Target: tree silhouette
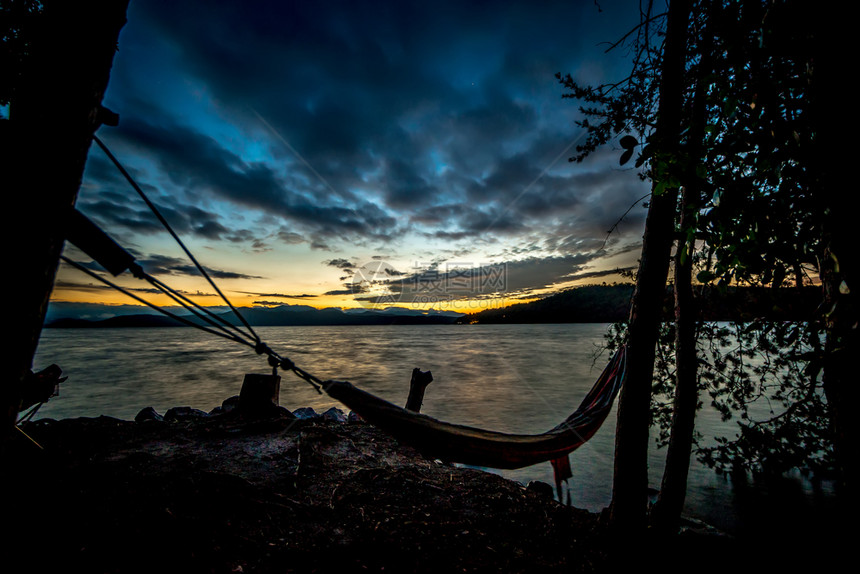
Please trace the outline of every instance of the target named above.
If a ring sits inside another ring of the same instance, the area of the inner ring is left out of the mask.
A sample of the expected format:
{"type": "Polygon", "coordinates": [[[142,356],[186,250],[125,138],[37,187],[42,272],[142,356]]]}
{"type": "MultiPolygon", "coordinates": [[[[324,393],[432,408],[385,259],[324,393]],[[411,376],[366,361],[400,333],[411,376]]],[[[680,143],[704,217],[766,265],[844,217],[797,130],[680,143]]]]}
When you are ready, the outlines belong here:
{"type": "MultiPolygon", "coordinates": [[[[776,359],[763,370],[772,374],[776,364],[789,371],[771,391],[787,414],[776,414],[772,420],[749,422],[739,438],[702,454],[710,462],[747,459],[749,467],[765,460],[775,469],[827,459],[827,436],[819,375],[823,370],[828,407],[842,441],[856,446],[856,432],[839,417],[837,395],[851,386],[840,376],[848,367],[833,359],[849,345],[856,345],[856,334],[845,326],[856,322],[855,306],[843,301],[837,312],[811,317],[800,325],[777,327],[762,323],[737,334],[741,351],[728,357],[714,352],[698,377],[694,366],[703,359],[703,341],[718,341],[726,334],[715,327],[700,331],[699,360],[690,345],[689,300],[685,284],[695,267],[698,281],[724,291],[732,284],[778,287],[792,284],[799,287],[822,278],[828,300],[851,296],[850,280],[840,292],[841,277],[831,277],[834,266],[821,263],[849,260],[844,225],[834,224],[834,207],[842,198],[821,185],[827,171],[813,152],[821,147],[822,101],[813,99],[816,87],[816,46],[822,31],[808,25],[819,15],[807,3],[796,0],[733,2],[718,0],[693,1],[690,23],[685,30],[685,50],[681,88],[683,130],[678,134],[677,145],[660,138],[659,122],[666,119],[660,106],[673,85],[666,73],[671,35],[666,15],[643,14],[642,23],[622,40],[634,54],[633,69],[623,81],[596,87],[580,86],[571,76],[557,77],[570,92],[564,96],[580,100],[588,137],[571,161],[579,161],[599,147],[619,138],[622,165],[634,158],[642,176],[652,181],[652,205],[669,190],[681,186],[683,200],[671,225],[678,243],[675,260],[676,319],[673,360],[658,360],[658,382],[672,368],[670,393],[691,388],[695,399],[696,379],[707,379],[717,407],[748,417],[747,405],[763,390],[746,375],[734,376],[731,361],[740,363],[757,343],[760,350],[771,349],[776,359]]],[[[676,438],[681,457],[677,465],[668,461],[662,496],[680,488],[682,498],[685,478],[672,481],[672,473],[685,473],[692,437],[691,412],[698,401],[687,397],[666,420],[670,445],[676,438]]],[[[676,494],[664,524],[675,525],[680,507],[676,494]]],[[[851,465],[850,448],[841,447],[843,470],[851,465]]],[[[616,476],[616,487],[631,478],[616,476]]],[[[674,1],[668,17],[682,5],[674,1]]],[[[619,411],[619,427],[628,423],[619,411]]],[[[857,272],[852,264],[844,271],[857,272]]]]}

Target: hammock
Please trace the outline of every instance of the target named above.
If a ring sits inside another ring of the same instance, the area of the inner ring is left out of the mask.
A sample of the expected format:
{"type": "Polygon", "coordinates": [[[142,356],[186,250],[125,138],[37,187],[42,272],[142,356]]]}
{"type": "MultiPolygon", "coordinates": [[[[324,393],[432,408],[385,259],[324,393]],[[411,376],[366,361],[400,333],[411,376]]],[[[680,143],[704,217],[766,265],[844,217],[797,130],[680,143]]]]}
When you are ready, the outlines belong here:
{"type": "Polygon", "coordinates": [[[358,388],[347,382],[328,381],[322,385],[327,394],[358,413],[362,418],[415,448],[426,456],[443,460],[477,466],[504,469],[519,468],[550,460],[555,472],[556,487],[560,490],[560,481],[572,477],[567,455],[589,440],[598,430],[609,413],[626,374],[626,346],[622,346],[615,354],[592,388],[575,411],[559,425],[543,433],[532,435],[509,434],[443,422],[428,416],[404,409],[358,388]]]}

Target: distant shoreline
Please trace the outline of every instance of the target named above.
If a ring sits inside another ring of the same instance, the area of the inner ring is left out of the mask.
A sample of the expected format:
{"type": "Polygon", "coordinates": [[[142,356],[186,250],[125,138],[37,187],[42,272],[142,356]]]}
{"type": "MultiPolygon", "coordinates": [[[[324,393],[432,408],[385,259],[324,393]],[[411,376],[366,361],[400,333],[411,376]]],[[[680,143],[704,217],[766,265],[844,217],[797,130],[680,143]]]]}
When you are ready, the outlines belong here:
{"type": "MultiPolygon", "coordinates": [[[[173,318],[154,315],[141,314],[120,316],[99,320],[77,319],[70,318],[58,319],[47,324],[45,328],[65,329],[76,328],[157,328],[192,327],[173,318]]],[[[386,325],[425,325],[456,324],[458,317],[432,316],[407,316],[377,317],[356,317],[340,321],[324,322],[306,318],[291,322],[250,322],[253,327],[280,326],[363,326],[386,325]]]]}
{"type": "MultiPolygon", "coordinates": [[[[576,287],[535,301],[469,314],[433,310],[425,311],[394,306],[383,309],[362,309],[318,308],[302,305],[287,305],[241,309],[243,317],[253,326],[341,326],[483,324],[534,324],[611,323],[627,320],[634,286],[629,284],[576,287]]],[[[755,287],[720,289],[699,287],[697,299],[701,321],[749,321],[755,319],[800,321],[812,319],[821,300],[820,287],[770,289],[755,287]]],[[[179,327],[187,325],[173,318],[156,314],[130,313],[97,320],[56,314],[60,317],[47,321],[46,328],[179,327]]],[[[665,320],[672,320],[674,303],[671,288],[668,287],[662,310],[665,320]]],[[[238,324],[235,315],[223,312],[220,317],[234,325],[238,324]]],[[[183,316],[189,320],[196,322],[193,316],[183,316]]]]}

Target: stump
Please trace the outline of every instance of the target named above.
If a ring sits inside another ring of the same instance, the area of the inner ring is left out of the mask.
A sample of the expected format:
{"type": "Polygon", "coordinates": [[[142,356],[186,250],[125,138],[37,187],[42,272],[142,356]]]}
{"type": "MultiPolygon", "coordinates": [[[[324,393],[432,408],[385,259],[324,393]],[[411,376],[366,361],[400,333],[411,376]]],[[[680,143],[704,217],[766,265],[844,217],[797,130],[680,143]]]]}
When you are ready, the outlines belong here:
{"type": "Polygon", "coordinates": [[[246,374],[242,386],[239,397],[239,408],[242,413],[248,415],[256,415],[269,414],[279,406],[279,391],[281,376],[271,374],[246,374]]]}

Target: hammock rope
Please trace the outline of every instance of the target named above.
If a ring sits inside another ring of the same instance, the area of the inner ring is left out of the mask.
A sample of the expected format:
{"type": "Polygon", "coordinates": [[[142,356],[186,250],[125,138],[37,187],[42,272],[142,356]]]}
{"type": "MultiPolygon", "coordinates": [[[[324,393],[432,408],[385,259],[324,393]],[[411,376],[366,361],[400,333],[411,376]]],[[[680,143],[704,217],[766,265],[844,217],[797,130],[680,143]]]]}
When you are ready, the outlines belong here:
{"type": "Polygon", "coordinates": [[[197,260],[160,212],[154,204],[115,156],[97,136],[93,133],[93,139],[141,198],[190,259],[198,270],[249,331],[258,344],[261,340],[251,326],[222,292],[206,270],[197,260]]]}

